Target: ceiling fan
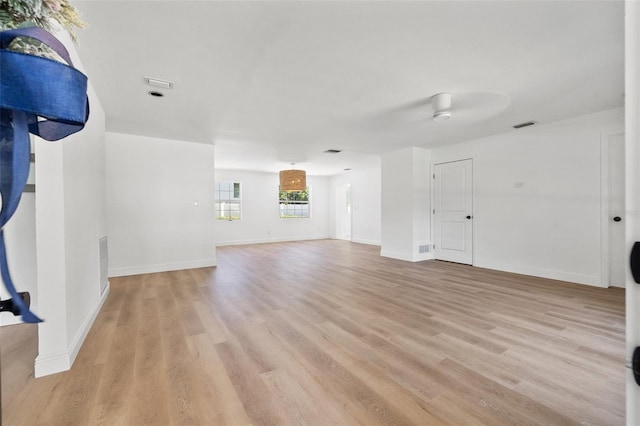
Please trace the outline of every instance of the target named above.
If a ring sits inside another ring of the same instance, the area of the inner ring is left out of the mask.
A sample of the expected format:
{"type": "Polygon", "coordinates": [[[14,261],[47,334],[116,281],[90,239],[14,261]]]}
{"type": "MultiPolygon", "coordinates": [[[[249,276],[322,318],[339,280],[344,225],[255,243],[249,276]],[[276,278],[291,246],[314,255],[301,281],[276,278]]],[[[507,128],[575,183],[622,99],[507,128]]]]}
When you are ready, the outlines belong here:
{"type": "Polygon", "coordinates": [[[449,91],[445,92],[437,92],[433,95],[398,104],[394,106],[380,110],[367,117],[368,122],[373,122],[380,130],[387,130],[392,127],[418,125],[422,126],[426,125],[447,128],[451,126],[464,125],[481,122],[489,119],[503,112],[510,105],[510,97],[505,93],[490,91],[457,92],[449,91]]]}
{"type": "Polygon", "coordinates": [[[443,121],[449,119],[451,116],[451,94],[447,92],[443,92],[434,95],[430,98],[432,106],[434,111],[433,118],[434,121],[443,121]]]}
{"type": "Polygon", "coordinates": [[[433,115],[432,117],[434,121],[444,121],[452,118],[456,120],[473,121],[479,121],[487,119],[496,115],[506,109],[510,102],[509,96],[503,93],[495,92],[467,92],[459,93],[454,95],[449,92],[441,92],[430,97],[430,103],[433,110],[433,115]]]}

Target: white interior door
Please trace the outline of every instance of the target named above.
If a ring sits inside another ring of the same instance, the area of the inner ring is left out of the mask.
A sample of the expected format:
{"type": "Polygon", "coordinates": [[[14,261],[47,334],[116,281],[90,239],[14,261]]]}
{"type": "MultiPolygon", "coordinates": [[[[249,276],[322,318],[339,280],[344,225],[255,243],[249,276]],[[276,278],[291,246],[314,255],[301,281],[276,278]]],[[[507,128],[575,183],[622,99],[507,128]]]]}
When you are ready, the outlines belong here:
{"type": "Polygon", "coordinates": [[[434,208],[433,212],[434,224],[434,240],[435,244],[434,255],[436,259],[466,264],[472,264],[473,256],[472,250],[473,226],[472,191],[472,159],[467,159],[448,163],[436,164],[434,168],[434,208]]]}
{"type": "Polygon", "coordinates": [[[336,193],[336,238],[347,240],[351,240],[352,216],[351,189],[351,183],[343,186],[338,187],[336,193]]]}
{"type": "Polygon", "coordinates": [[[626,259],[625,228],[626,219],[625,216],[625,180],[624,133],[609,135],[608,140],[608,242],[608,286],[625,287],[626,271],[626,259]]]}

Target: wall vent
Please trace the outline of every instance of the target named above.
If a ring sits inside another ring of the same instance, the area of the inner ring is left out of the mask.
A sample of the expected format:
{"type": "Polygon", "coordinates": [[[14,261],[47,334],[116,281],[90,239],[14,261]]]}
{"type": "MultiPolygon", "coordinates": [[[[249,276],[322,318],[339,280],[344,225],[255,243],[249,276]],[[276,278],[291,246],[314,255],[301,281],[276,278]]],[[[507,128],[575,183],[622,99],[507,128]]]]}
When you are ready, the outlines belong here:
{"type": "Polygon", "coordinates": [[[429,245],[420,245],[418,246],[419,252],[420,254],[425,253],[429,253],[430,249],[429,245]]]}
{"type": "Polygon", "coordinates": [[[100,271],[100,294],[102,295],[106,289],[108,284],[108,246],[107,235],[99,239],[99,249],[100,271]]]}

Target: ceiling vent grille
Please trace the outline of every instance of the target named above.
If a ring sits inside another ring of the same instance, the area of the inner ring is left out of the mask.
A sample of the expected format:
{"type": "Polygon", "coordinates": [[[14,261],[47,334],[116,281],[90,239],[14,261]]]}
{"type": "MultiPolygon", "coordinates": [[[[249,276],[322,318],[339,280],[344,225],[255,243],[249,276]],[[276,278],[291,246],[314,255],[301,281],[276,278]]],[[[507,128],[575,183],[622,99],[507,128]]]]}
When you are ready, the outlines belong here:
{"type": "Polygon", "coordinates": [[[514,125],[513,128],[518,129],[530,126],[537,124],[537,122],[533,121],[529,121],[527,122],[526,122],[514,125]]]}
{"type": "Polygon", "coordinates": [[[149,77],[144,77],[144,80],[147,85],[166,89],[172,89],[174,85],[174,83],[170,81],[155,78],[149,77]]]}

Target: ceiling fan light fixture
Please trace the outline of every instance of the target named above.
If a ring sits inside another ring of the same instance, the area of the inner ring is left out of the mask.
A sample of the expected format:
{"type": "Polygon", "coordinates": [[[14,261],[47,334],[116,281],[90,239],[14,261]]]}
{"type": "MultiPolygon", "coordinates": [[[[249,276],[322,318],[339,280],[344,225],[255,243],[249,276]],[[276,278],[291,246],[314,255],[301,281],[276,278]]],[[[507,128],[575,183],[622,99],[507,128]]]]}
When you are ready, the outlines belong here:
{"type": "Polygon", "coordinates": [[[431,103],[434,111],[433,118],[434,121],[443,121],[449,119],[451,116],[451,94],[447,92],[442,92],[444,93],[439,93],[431,97],[431,103]]]}
{"type": "Polygon", "coordinates": [[[448,119],[451,117],[451,113],[448,111],[443,111],[439,112],[435,112],[433,116],[433,120],[436,121],[443,121],[448,119]]]}

